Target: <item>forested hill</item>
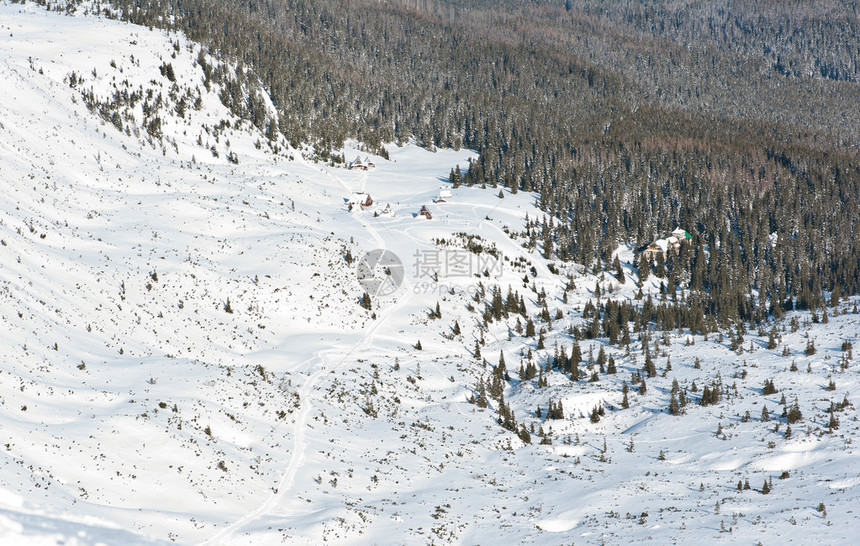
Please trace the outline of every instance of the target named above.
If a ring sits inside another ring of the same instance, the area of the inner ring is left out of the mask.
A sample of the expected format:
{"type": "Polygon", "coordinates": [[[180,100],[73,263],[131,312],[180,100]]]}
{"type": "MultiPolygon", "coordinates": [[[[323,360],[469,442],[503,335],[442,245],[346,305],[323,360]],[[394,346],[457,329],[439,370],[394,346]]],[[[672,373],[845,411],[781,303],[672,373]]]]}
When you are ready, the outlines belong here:
{"type": "Polygon", "coordinates": [[[380,152],[382,143],[415,138],[423,147],[468,147],[480,152],[480,160],[469,167],[463,182],[537,192],[551,220],[525,226],[526,235],[548,256],[587,264],[606,263],[619,243],[642,244],[680,224],[696,236],[696,246],[668,265],[673,278],[681,280],[699,268],[698,296],[705,313],[723,319],[759,317],[792,304],[817,306],[824,291],[860,292],[860,244],[857,232],[860,191],[860,27],[857,3],[846,0],[768,2],[753,0],[703,2],[563,0],[524,2],[509,0],[243,0],[114,0],[77,5],[137,23],[181,31],[243,67],[237,76],[215,69],[206,76],[228,84],[222,102],[272,135],[281,132],[295,145],[311,142],[322,157],[351,137],[380,152]],[[278,109],[278,119],[270,119],[259,96],[242,91],[258,78],[278,109]]]}

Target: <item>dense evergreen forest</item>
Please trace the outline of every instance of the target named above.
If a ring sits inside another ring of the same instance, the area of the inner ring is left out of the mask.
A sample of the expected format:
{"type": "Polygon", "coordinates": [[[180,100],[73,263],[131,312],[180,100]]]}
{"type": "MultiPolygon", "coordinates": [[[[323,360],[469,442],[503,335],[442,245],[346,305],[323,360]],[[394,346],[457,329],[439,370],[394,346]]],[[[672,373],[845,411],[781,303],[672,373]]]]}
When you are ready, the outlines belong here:
{"type": "Polygon", "coordinates": [[[693,234],[695,243],[655,269],[668,278],[668,294],[674,295],[676,282],[691,288],[682,305],[726,324],[737,319],[758,320],[791,306],[819,307],[826,292],[860,293],[860,153],[860,8],[852,0],[825,0],[818,2],[747,0],[684,1],[516,0],[113,0],[86,4],[111,17],[182,32],[240,67],[237,74],[213,69],[212,79],[224,85],[223,102],[272,136],[281,133],[293,144],[311,143],[323,151],[335,149],[347,138],[357,138],[370,149],[413,138],[424,147],[468,147],[480,152],[480,160],[463,168],[462,183],[536,192],[548,217],[523,226],[524,233],[546,256],[609,268],[610,253],[620,242],[640,246],[680,225],[693,234]],[[279,111],[276,119],[268,114],[252,83],[260,81],[279,111]]]}

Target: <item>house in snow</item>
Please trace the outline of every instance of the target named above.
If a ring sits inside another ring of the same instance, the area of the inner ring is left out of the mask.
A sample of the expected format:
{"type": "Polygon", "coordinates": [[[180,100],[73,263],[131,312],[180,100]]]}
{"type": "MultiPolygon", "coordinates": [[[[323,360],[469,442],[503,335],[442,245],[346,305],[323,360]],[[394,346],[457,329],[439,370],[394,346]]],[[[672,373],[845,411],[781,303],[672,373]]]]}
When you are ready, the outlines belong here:
{"type": "Polygon", "coordinates": [[[422,206],[422,207],[417,215],[422,216],[427,219],[432,219],[432,215],[426,207],[427,206],[422,206]]]}
{"type": "Polygon", "coordinates": [[[640,254],[648,260],[655,260],[659,256],[664,255],[668,245],[665,239],[659,239],[649,244],[640,254]]]}
{"type": "Polygon", "coordinates": [[[676,228],[671,235],[678,239],[681,242],[691,242],[692,238],[691,234],[679,227],[676,228]]]}
{"type": "Polygon", "coordinates": [[[367,157],[363,160],[358,155],[349,165],[349,169],[354,170],[354,169],[367,170],[370,168],[374,168],[375,164],[367,157]]]}
{"type": "Polygon", "coordinates": [[[373,205],[373,201],[370,195],[366,193],[354,192],[348,201],[348,204],[351,210],[353,206],[358,205],[362,207],[369,207],[373,205]]]}
{"type": "Polygon", "coordinates": [[[435,200],[436,203],[443,203],[445,202],[453,196],[453,194],[450,190],[446,190],[442,189],[444,190],[440,190],[439,195],[435,200]]]}
{"type": "Polygon", "coordinates": [[[358,155],[349,165],[349,169],[352,170],[358,169],[363,170],[367,170],[368,166],[366,162],[361,159],[358,155]]]}
{"type": "Polygon", "coordinates": [[[664,256],[670,250],[678,252],[682,244],[687,244],[692,241],[692,237],[688,232],[678,227],[667,237],[658,239],[649,244],[640,254],[648,260],[654,260],[659,256],[664,256]]]}

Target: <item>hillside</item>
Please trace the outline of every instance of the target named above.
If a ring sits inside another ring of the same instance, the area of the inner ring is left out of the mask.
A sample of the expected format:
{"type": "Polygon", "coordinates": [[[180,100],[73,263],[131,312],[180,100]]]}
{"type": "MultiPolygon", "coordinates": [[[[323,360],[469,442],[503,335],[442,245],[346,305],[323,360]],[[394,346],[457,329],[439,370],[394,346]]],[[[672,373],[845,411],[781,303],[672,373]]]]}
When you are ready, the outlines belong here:
{"type": "MultiPolygon", "coordinates": [[[[451,184],[448,173],[478,157],[472,150],[422,149],[413,140],[370,147],[350,139],[336,148],[302,145],[232,111],[224,88],[273,117],[276,107],[265,87],[228,61],[180,34],[87,15],[65,15],[28,5],[1,3],[0,8],[0,165],[4,196],[0,203],[0,454],[0,542],[62,544],[263,543],[453,543],[786,542],[850,543],[856,527],[858,360],[852,352],[860,331],[859,299],[826,292],[823,306],[725,325],[680,326],[696,309],[691,288],[697,276],[676,265],[677,286],[659,266],[644,280],[630,244],[612,245],[618,267],[562,261],[546,250],[549,221],[538,192],[451,184]],[[345,168],[354,157],[369,158],[376,166],[364,172],[345,168]],[[401,262],[374,263],[375,249],[386,249],[401,262]],[[373,206],[348,206],[355,193],[370,194],[373,206]],[[391,273],[395,286],[374,291],[391,273]]],[[[708,256],[720,254],[705,232],[692,233],[708,256]]],[[[676,228],[664,218],[659,233],[676,228]]]]}
{"type": "Polygon", "coordinates": [[[352,138],[383,155],[383,143],[415,141],[424,148],[469,148],[480,154],[463,178],[465,185],[484,185],[537,193],[540,207],[552,219],[543,256],[587,265],[608,264],[618,244],[645,244],[667,228],[660,223],[684,224],[704,236],[708,246],[728,245],[726,267],[705,268],[703,289],[692,287],[707,313],[724,327],[737,316],[750,321],[750,303],[761,294],[774,305],[836,289],[860,293],[860,245],[857,233],[860,187],[858,87],[859,33],[856,2],[829,0],[817,6],[740,0],[701,3],[666,0],[614,3],[591,0],[500,1],[496,0],[351,0],[345,10],[342,0],[275,0],[268,2],[181,0],[83,2],[61,0],[51,9],[101,12],[136,24],[180,31],[242,67],[239,75],[212,70],[212,79],[225,84],[221,98],[234,114],[296,145],[311,142],[324,157],[352,138]],[[241,82],[260,81],[269,91],[276,113],[264,110],[254,94],[240,94],[241,82]],[[776,232],[784,244],[772,248],[768,237],[776,232]]]}

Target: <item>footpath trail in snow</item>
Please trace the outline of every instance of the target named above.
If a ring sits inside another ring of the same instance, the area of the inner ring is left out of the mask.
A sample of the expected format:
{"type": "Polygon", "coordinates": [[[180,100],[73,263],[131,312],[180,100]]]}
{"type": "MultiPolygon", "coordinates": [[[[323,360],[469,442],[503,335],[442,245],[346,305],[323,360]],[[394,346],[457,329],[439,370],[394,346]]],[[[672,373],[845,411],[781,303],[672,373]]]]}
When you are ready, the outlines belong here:
{"type": "MultiPolygon", "coordinates": [[[[314,410],[311,396],[318,385],[319,379],[326,374],[335,372],[363,349],[367,349],[368,342],[378,328],[384,324],[387,318],[396,316],[399,309],[404,305],[402,301],[385,309],[377,321],[372,323],[362,338],[350,349],[346,351],[335,349],[318,352],[310,363],[318,362],[316,371],[306,379],[298,393],[301,401],[301,407],[296,415],[292,433],[293,447],[288,464],[269,498],[257,509],[231,524],[203,543],[206,544],[230,544],[232,535],[267,514],[283,500],[293,494],[292,487],[297,473],[306,459],[307,444],[305,440],[305,430],[308,424],[308,418],[314,410]]],[[[409,294],[404,297],[408,300],[409,294]]]]}
{"type": "MultiPolygon", "coordinates": [[[[308,425],[308,418],[315,409],[312,400],[312,393],[317,389],[320,378],[339,369],[364,351],[371,351],[374,333],[390,319],[397,319],[401,311],[408,303],[413,294],[410,290],[398,290],[396,301],[384,307],[379,313],[378,318],[369,324],[362,338],[347,350],[333,349],[317,351],[311,361],[312,366],[316,362],[316,371],[306,379],[298,392],[301,406],[295,418],[292,434],[293,440],[293,447],[288,464],[269,498],[257,509],[229,525],[207,540],[203,544],[231,544],[232,535],[266,515],[284,499],[293,495],[292,489],[296,475],[306,459],[307,444],[305,440],[305,430],[308,425]]],[[[385,239],[372,224],[363,217],[360,220],[364,228],[377,244],[377,248],[387,248],[385,239]]],[[[353,190],[348,184],[325,168],[320,171],[334,181],[349,195],[353,190]]],[[[367,172],[360,179],[362,191],[366,191],[367,172]]],[[[302,160],[305,165],[311,168],[316,167],[302,160]]]]}

